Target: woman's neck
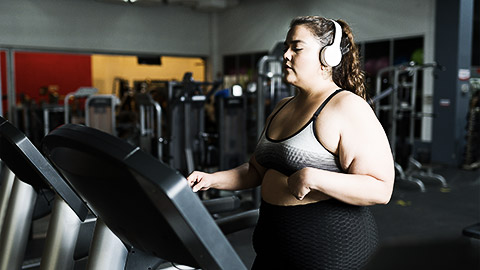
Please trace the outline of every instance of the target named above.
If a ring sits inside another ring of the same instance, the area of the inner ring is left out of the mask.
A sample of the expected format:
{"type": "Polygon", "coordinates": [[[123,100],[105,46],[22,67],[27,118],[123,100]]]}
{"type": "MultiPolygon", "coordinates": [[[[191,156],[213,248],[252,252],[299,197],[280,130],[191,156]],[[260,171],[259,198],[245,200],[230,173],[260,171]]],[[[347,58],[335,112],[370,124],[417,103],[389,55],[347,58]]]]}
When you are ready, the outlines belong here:
{"type": "Polygon", "coordinates": [[[298,90],[297,97],[299,101],[312,101],[323,100],[325,99],[332,93],[336,90],[340,88],[333,81],[329,83],[328,83],[318,86],[310,88],[298,88],[298,90]]]}

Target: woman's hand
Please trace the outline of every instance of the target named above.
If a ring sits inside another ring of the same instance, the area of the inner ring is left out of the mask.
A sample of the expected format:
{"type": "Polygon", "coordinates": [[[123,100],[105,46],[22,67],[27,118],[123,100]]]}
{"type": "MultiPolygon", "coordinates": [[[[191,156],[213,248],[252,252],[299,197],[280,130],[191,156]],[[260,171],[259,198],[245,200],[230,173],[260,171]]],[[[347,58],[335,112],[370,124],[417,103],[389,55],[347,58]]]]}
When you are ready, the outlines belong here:
{"type": "Polygon", "coordinates": [[[290,190],[291,194],[299,200],[303,200],[306,195],[310,193],[311,189],[310,183],[307,181],[311,178],[308,176],[311,171],[311,168],[306,167],[293,173],[287,180],[289,190],[290,190]]]}
{"type": "Polygon", "coordinates": [[[212,174],[202,172],[198,171],[193,171],[187,178],[188,183],[189,185],[192,189],[192,191],[196,192],[200,190],[204,191],[205,190],[209,190],[207,189],[211,188],[212,182],[212,174]]]}

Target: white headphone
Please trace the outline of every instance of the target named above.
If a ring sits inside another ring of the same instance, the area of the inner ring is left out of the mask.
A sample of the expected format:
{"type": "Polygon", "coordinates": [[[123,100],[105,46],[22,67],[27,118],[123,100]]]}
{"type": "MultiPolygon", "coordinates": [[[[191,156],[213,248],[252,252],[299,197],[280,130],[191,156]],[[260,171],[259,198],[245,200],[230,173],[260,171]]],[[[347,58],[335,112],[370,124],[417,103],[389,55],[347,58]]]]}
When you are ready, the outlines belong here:
{"type": "Polygon", "coordinates": [[[330,20],[334,23],[335,27],[335,33],[333,43],[330,45],[328,45],[323,48],[320,53],[320,59],[322,64],[330,67],[334,67],[341,63],[342,55],[340,44],[342,36],[342,31],[341,26],[334,20],[330,20]]]}

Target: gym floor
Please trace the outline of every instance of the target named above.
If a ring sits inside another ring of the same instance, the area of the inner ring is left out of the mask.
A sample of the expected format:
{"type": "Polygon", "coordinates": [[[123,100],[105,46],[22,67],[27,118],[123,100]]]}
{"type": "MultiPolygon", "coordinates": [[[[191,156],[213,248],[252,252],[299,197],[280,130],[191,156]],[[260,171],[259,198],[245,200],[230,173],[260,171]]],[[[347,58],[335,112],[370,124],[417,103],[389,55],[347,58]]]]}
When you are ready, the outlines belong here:
{"type": "MultiPolygon", "coordinates": [[[[462,230],[466,227],[480,222],[480,170],[472,171],[438,167],[433,172],[442,175],[447,181],[448,187],[443,189],[439,183],[424,181],[426,191],[422,192],[415,186],[400,183],[396,183],[393,195],[389,204],[372,206],[371,209],[375,216],[379,230],[380,244],[378,252],[372,259],[366,270],[396,270],[404,269],[413,270],[420,269],[453,270],[476,270],[480,269],[480,239],[474,240],[462,234],[462,230]]],[[[229,236],[229,239],[246,264],[250,267],[255,255],[251,247],[251,234],[253,230],[246,230],[229,236]]]]}

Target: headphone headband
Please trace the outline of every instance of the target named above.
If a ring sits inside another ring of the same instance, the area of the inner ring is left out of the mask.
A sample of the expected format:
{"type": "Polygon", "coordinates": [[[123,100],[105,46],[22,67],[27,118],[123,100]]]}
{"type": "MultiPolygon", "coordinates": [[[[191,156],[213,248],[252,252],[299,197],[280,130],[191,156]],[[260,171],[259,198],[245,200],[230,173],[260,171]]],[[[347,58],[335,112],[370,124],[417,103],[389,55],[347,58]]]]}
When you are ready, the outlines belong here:
{"type": "Polygon", "coordinates": [[[338,65],[341,62],[342,56],[340,45],[342,37],[342,29],[340,25],[334,20],[330,19],[333,23],[335,27],[335,31],[334,36],[333,43],[324,47],[321,52],[320,59],[322,63],[323,64],[327,66],[333,67],[338,65]]]}
{"type": "Polygon", "coordinates": [[[334,20],[331,19],[331,20],[334,24],[335,28],[335,31],[334,40],[331,46],[341,47],[340,46],[340,44],[342,36],[342,29],[340,25],[334,20]]]}

